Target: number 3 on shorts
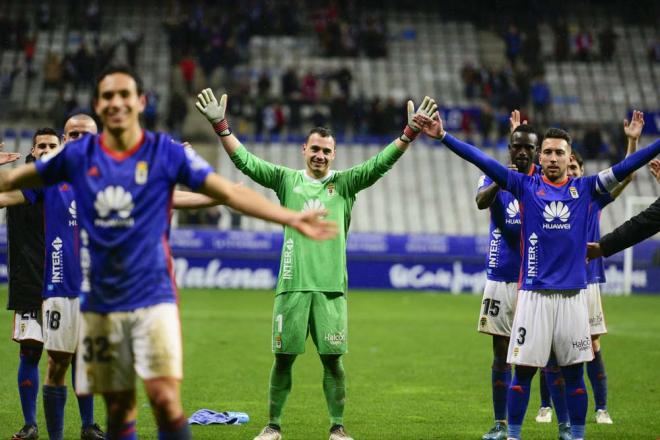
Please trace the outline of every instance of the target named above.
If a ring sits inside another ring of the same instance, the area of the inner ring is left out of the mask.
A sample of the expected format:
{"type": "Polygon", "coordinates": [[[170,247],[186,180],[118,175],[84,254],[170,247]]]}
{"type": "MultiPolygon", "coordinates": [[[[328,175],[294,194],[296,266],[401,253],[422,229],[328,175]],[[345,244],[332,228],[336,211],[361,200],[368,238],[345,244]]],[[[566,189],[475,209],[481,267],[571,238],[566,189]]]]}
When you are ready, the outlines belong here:
{"type": "Polygon", "coordinates": [[[523,345],[525,343],[526,329],[523,327],[519,327],[518,330],[518,336],[517,340],[516,340],[519,345],[523,345]]]}

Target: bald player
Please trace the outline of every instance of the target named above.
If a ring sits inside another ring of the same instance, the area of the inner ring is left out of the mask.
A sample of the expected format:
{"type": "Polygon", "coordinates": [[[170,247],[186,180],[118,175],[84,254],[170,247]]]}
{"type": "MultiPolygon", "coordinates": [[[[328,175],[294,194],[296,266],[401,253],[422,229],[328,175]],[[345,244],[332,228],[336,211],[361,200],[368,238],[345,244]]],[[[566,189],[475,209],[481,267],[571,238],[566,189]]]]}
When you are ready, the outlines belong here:
{"type": "MultiPolygon", "coordinates": [[[[64,183],[37,190],[14,191],[0,194],[0,207],[24,204],[36,205],[43,202],[44,229],[46,246],[44,269],[42,317],[43,342],[48,356],[47,370],[42,391],[47,428],[50,439],[57,440],[63,438],[64,412],[67,395],[67,388],[65,382],[66,373],[77,349],[80,317],[79,300],[81,277],[75,198],[71,184],[64,183]]],[[[82,423],[80,438],[84,440],[103,439],[105,435],[93,419],[93,395],[78,396],[78,402],[82,423]]],[[[68,142],[75,140],[86,134],[96,134],[98,130],[95,121],[87,115],[77,114],[66,121],[60,149],[68,142]]],[[[51,136],[56,142],[58,137],[51,136]]]]}

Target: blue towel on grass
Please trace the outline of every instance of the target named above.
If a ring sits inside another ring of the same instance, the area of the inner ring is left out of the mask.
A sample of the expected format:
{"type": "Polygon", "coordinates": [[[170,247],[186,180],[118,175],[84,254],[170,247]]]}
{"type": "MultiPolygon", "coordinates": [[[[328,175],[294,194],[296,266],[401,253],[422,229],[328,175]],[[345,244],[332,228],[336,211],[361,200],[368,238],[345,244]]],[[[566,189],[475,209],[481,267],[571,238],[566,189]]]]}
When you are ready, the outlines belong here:
{"type": "Polygon", "coordinates": [[[215,424],[236,425],[240,425],[249,422],[249,415],[242,412],[219,412],[207,409],[200,409],[191,415],[188,420],[188,424],[195,424],[204,425],[215,424]]]}

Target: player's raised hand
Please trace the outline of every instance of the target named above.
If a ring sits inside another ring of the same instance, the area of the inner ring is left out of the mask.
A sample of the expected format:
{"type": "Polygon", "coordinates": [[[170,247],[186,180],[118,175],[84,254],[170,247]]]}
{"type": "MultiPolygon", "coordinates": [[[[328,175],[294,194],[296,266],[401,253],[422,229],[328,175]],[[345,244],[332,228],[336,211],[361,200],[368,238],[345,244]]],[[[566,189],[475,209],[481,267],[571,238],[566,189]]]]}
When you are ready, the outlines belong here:
{"type": "MultiPolygon", "coordinates": [[[[521,119],[520,111],[516,109],[516,110],[512,111],[509,119],[510,125],[510,133],[513,133],[517,128],[517,127],[521,125],[521,119]]],[[[523,120],[522,124],[527,124],[527,120],[523,120]]]]}
{"type": "Polygon", "coordinates": [[[590,261],[598,258],[603,257],[603,252],[601,248],[599,243],[595,242],[591,242],[587,243],[587,261],[590,261]]]}
{"type": "Polygon", "coordinates": [[[414,116],[418,124],[423,127],[423,132],[428,136],[436,139],[440,139],[444,136],[445,132],[441,118],[439,112],[436,110],[435,114],[427,120],[422,116],[414,116]]]}
{"type": "Polygon", "coordinates": [[[227,100],[227,95],[223,94],[219,102],[210,88],[206,88],[197,95],[197,99],[196,106],[199,112],[209,120],[213,125],[225,119],[225,115],[227,100]]]}
{"type": "Polygon", "coordinates": [[[656,159],[654,159],[649,162],[649,168],[651,173],[660,184],[660,160],[656,159]]]}
{"type": "Polygon", "coordinates": [[[338,231],[337,224],[333,221],[323,220],[323,217],[328,214],[326,210],[313,209],[297,213],[290,224],[290,226],[294,228],[307,237],[317,240],[323,240],[330,239],[336,236],[338,231]]]}
{"type": "Polygon", "coordinates": [[[624,119],[624,132],[628,138],[638,140],[641,135],[644,125],[644,114],[640,111],[634,110],[632,116],[631,120],[624,119]]]}
{"type": "Polygon", "coordinates": [[[17,160],[21,157],[20,153],[14,152],[6,152],[2,151],[4,147],[4,143],[0,143],[0,165],[2,165],[13,162],[17,160]]]}
{"type": "Polygon", "coordinates": [[[437,109],[437,105],[433,99],[427,96],[426,96],[416,112],[415,110],[413,101],[409,100],[407,103],[407,124],[402,135],[400,137],[401,140],[408,143],[415,139],[418,134],[422,131],[424,124],[428,123],[427,119],[430,119],[437,109]]]}

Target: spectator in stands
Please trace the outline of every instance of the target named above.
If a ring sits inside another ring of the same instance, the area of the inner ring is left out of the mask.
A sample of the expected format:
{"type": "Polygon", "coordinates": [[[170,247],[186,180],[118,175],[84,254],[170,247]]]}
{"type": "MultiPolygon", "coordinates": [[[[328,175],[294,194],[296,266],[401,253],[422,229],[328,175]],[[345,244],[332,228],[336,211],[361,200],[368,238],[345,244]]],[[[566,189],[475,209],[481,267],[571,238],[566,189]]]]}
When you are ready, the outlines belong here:
{"type": "Polygon", "coordinates": [[[351,87],[351,83],[353,78],[351,71],[348,67],[344,66],[335,71],[334,78],[336,80],[340,90],[342,94],[346,99],[350,98],[351,87]]]}
{"type": "Polygon", "coordinates": [[[575,41],[576,55],[577,59],[581,61],[588,61],[591,59],[593,47],[593,38],[591,32],[586,29],[583,26],[575,37],[575,41]]]}
{"type": "Polygon", "coordinates": [[[533,81],[531,87],[531,91],[532,105],[534,110],[535,124],[541,126],[548,126],[550,122],[549,117],[549,111],[551,103],[551,92],[548,84],[543,76],[539,75],[533,81]]]}
{"type": "Polygon", "coordinates": [[[94,76],[95,60],[85,44],[81,44],[79,48],[72,58],[75,65],[75,69],[77,73],[76,77],[75,86],[77,89],[81,85],[86,88],[91,86],[94,80],[94,76]]]}
{"type": "Polygon", "coordinates": [[[295,69],[289,67],[282,76],[281,81],[281,87],[282,93],[285,99],[292,99],[295,94],[299,94],[300,89],[299,82],[295,69]]]}
{"type": "Polygon", "coordinates": [[[582,144],[583,144],[583,150],[585,153],[587,159],[591,159],[600,158],[603,146],[603,140],[600,128],[597,124],[590,124],[585,131],[582,144]]]}
{"type": "Polygon", "coordinates": [[[520,32],[515,24],[510,24],[508,30],[504,36],[504,40],[506,48],[506,56],[513,66],[515,64],[520,54],[522,45],[520,32]]]}
{"type": "Polygon", "coordinates": [[[476,97],[479,91],[480,80],[478,70],[471,64],[473,63],[468,62],[462,67],[461,72],[461,78],[463,82],[464,88],[464,94],[467,99],[472,99],[476,97]]]}
{"type": "Polygon", "coordinates": [[[98,0],[91,0],[87,2],[87,6],[85,10],[85,16],[88,30],[96,34],[99,34],[101,30],[101,19],[100,6],[98,0]]]}
{"type": "Polygon", "coordinates": [[[265,98],[269,98],[271,91],[271,85],[272,85],[269,73],[263,70],[259,77],[257,84],[257,91],[260,97],[265,98]]]}
{"type": "MultiPolygon", "coordinates": [[[[52,88],[59,89],[62,85],[62,81],[63,69],[61,60],[58,54],[53,52],[49,51],[43,66],[44,86],[47,88],[52,88]]],[[[61,124],[56,126],[62,126],[61,124]]]]}
{"type": "Polygon", "coordinates": [[[523,61],[535,75],[541,68],[542,61],[541,52],[541,41],[538,29],[535,27],[525,32],[525,37],[522,44],[521,56],[523,61]]]}
{"type": "Polygon", "coordinates": [[[303,100],[312,103],[316,102],[317,98],[317,79],[311,70],[303,77],[302,82],[301,91],[303,100]]]}
{"type": "Polygon", "coordinates": [[[479,129],[483,140],[482,142],[484,146],[489,146],[491,142],[490,135],[492,131],[495,121],[495,117],[492,106],[488,103],[484,102],[481,107],[481,111],[479,117],[479,129]]]}
{"type": "Polygon", "coordinates": [[[157,120],[157,114],[158,102],[159,98],[157,93],[153,91],[149,91],[145,94],[146,100],[146,105],[143,114],[146,129],[152,131],[156,130],[157,120]]]}
{"type": "Polygon", "coordinates": [[[182,139],[182,130],[183,124],[188,112],[187,103],[184,97],[178,92],[173,90],[169,98],[167,115],[166,124],[168,131],[174,139],[182,139]]]}
{"type": "Polygon", "coordinates": [[[37,11],[37,25],[40,30],[51,30],[52,21],[51,6],[49,2],[44,1],[39,4],[37,11]]]}
{"type": "Polygon", "coordinates": [[[36,46],[37,37],[35,33],[31,33],[25,40],[23,45],[24,59],[26,70],[29,77],[35,74],[33,63],[36,46]]]}
{"type": "Polygon", "coordinates": [[[122,35],[122,41],[124,44],[126,49],[127,59],[128,64],[134,69],[136,68],[137,58],[137,52],[139,48],[142,43],[144,35],[140,32],[138,32],[132,29],[126,29],[122,35]]]}
{"type": "Polygon", "coordinates": [[[598,36],[599,42],[600,56],[602,61],[607,62],[611,62],[616,49],[616,41],[618,36],[611,26],[607,26],[600,32],[598,36]]]}
{"type": "Polygon", "coordinates": [[[649,61],[652,62],[660,62],[660,39],[655,39],[649,46],[648,54],[649,56],[649,61]]]}
{"type": "Polygon", "coordinates": [[[554,28],[554,39],[555,59],[560,62],[567,61],[570,53],[569,34],[568,26],[566,22],[561,19],[554,28]]]}
{"type": "Polygon", "coordinates": [[[16,77],[20,71],[19,67],[15,67],[11,69],[5,69],[0,72],[0,97],[4,99],[2,99],[4,105],[8,102],[13,88],[13,84],[16,77]]]}
{"type": "Polygon", "coordinates": [[[331,127],[338,137],[343,136],[347,128],[350,111],[348,100],[346,96],[343,95],[334,97],[330,104],[330,111],[331,127]]]}
{"type": "Polygon", "coordinates": [[[193,56],[189,54],[182,59],[179,64],[180,69],[183,80],[188,94],[192,94],[194,91],[194,79],[197,66],[196,61],[193,56]]]}
{"type": "Polygon", "coordinates": [[[376,58],[387,56],[386,37],[384,28],[384,24],[380,22],[376,16],[372,15],[366,18],[366,23],[365,28],[361,33],[360,41],[365,54],[369,58],[376,58]]]}

